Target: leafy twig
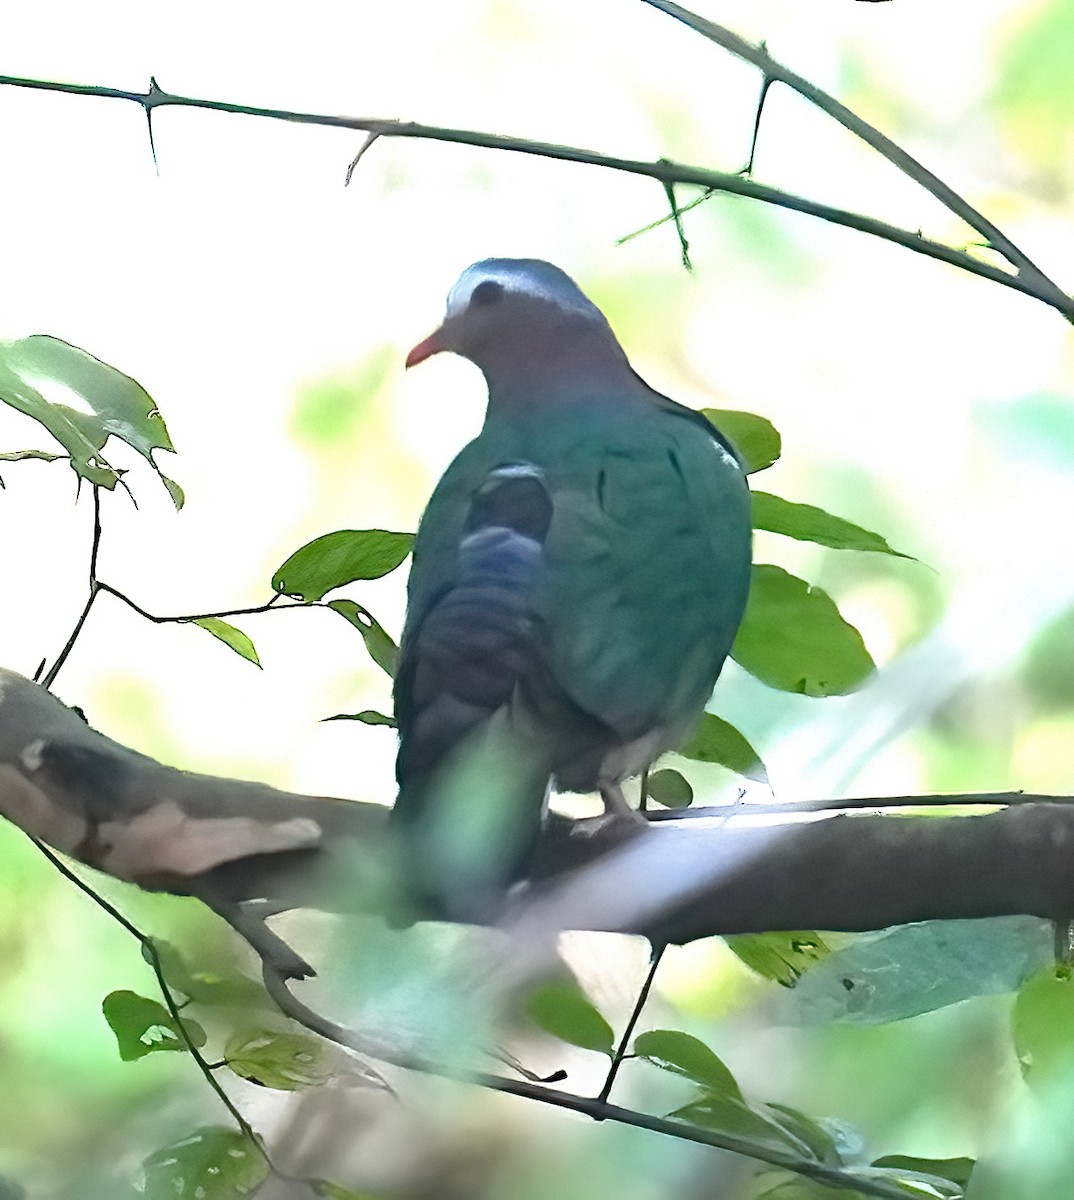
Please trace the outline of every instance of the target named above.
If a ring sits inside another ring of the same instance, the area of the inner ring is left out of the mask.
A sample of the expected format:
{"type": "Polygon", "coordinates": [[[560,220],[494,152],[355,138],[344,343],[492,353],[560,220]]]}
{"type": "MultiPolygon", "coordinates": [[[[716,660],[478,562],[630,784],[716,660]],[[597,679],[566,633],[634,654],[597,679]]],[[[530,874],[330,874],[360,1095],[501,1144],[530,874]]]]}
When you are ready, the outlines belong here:
{"type": "Polygon", "coordinates": [[[235,616],[259,614],[271,611],[280,611],[293,608],[329,607],[318,602],[292,601],[278,602],[282,599],[279,593],[263,604],[229,609],[213,612],[178,615],[160,615],[154,614],[143,608],[124,593],[102,581],[98,581],[97,589],[114,597],[145,619],[156,624],[184,623],[211,618],[222,619],[235,616]]]}
{"type": "MultiPolygon", "coordinates": [[[[888,1200],[906,1200],[906,1189],[883,1180],[858,1177],[854,1172],[811,1160],[734,1134],[709,1130],[667,1117],[661,1117],[616,1105],[598,1097],[585,1097],[520,1079],[513,1079],[484,1072],[465,1072],[462,1077],[477,1086],[586,1115],[598,1121],[608,1120],[706,1146],[730,1151],[804,1176],[829,1185],[888,1200]]],[[[303,1004],[290,992],[281,976],[266,965],[263,978],[268,991],[281,1010],[306,1028],[349,1049],[374,1056],[407,1069],[435,1075],[458,1077],[460,1073],[342,1027],[303,1004]]]]}
{"type": "Polygon", "coordinates": [[[140,944],[155,976],[166,1007],[175,1024],[176,1031],[207,1082],[243,1133],[257,1148],[273,1173],[278,1173],[260,1138],[243,1116],[215,1077],[213,1064],[209,1063],[190,1036],[181,1018],[180,1008],[165,978],[162,964],[154,940],[140,930],[111,903],[82,879],[39,839],[28,835],[37,848],[59,873],[104,911],[140,944]]]}

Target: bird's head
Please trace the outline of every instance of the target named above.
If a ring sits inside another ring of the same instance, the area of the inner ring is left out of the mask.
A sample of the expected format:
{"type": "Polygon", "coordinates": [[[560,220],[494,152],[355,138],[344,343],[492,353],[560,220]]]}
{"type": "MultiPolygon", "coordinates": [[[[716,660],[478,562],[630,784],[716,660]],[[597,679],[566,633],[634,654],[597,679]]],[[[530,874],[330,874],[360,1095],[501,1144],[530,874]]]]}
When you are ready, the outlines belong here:
{"type": "Polygon", "coordinates": [[[471,360],[485,373],[491,387],[494,377],[516,372],[544,374],[567,362],[624,363],[625,358],[604,316],[565,272],[548,262],[532,259],[485,259],[465,269],[449,293],[445,317],[440,327],[410,351],[405,364],[409,368],[442,351],[451,351],[471,360]]]}

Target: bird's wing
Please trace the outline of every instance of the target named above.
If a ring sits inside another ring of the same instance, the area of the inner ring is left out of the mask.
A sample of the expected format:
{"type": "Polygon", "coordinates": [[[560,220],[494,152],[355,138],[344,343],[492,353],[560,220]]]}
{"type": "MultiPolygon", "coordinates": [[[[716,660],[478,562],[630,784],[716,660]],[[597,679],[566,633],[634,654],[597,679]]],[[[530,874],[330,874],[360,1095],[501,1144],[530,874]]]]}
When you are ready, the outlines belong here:
{"type": "Polygon", "coordinates": [[[508,462],[488,471],[466,499],[454,492],[456,479],[473,480],[466,459],[452,470],[428,507],[416,545],[407,624],[402,642],[395,698],[401,744],[396,767],[400,787],[392,819],[405,830],[414,865],[429,895],[451,914],[465,916],[496,898],[523,869],[538,834],[554,757],[554,742],[525,706],[512,704],[515,694],[538,693],[545,703],[557,690],[545,677],[546,634],[535,605],[546,569],[545,546],[554,508],[543,471],[529,462],[508,462]]]}
{"type": "Polygon", "coordinates": [[[648,736],[661,727],[680,737],[706,701],[741,620],[749,584],[751,549],[749,494],[741,467],[698,413],[652,405],[643,418],[604,431],[592,447],[577,446],[562,489],[554,493],[555,515],[546,545],[548,595],[546,605],[553,675],[578,706],[613,728],[623,741],[648,736]]]}
{"type": "Polygon", "coordinates": [[[427,774],[473,726],[507,704],[519,683],[538,669],[539,635],[532,597],[545,564],[544,547],[552,515],[552,503],[542,472],[530,463],[507,463],[491,470],[472,494],[455,537],[445,530],[441,535],[451,546],[451,555],[425,559],[427,545],[440,546],[427,527],[439,510],[433,503],[416,550],[407,627],[404,633],[395,691],[396,713],[401,733],[399,779],[427,774]]]}

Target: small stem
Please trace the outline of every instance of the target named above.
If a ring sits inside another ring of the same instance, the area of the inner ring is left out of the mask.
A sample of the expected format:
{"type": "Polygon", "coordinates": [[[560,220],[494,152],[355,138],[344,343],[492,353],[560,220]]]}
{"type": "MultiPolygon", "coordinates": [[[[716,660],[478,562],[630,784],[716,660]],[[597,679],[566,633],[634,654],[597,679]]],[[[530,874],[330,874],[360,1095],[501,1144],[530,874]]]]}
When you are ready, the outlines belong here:
{"type": "Polygon", "coordinates": [[[733,804],[720,806],[702,806],[671,810],[653,810],[648,814],[650,821],[724,819],[741,816],[777,815],[855,810],[873,810],[884,811],[902,808],[937,807],[983,807],[998,808],[1045,803],[1059,805],[1074,805],[1074,797],[1017,792],[997,792],[969,794],[934,794],[913,796],[859,797],[854,798],[763,803],[737,801],[733,804]]]}
{"type": "Polygon", "coordinates": [[[609,1071],[597,1100],[602,1103],[607,1101],[620,1068],[627,1057],[627,1053],[634,1030],[646,1003],[660,963],[666,947],[662,945],[658,948],[654,947],[651,956],[649,969],[610,1065],[609,1071]]]}
{"type": "Polygon", "coordinates": [[[766,73],[763,79],[756,110],[752,134],[750,151],[748,161],[743,173],[751,176],[753,172],[764,106],[774,79],[766,73]]]}
{"type": "Polygon", "coordinates": [[[157,624],[183,623],[210,618],[220,619],[235,616],[258,614],[270,611],[280,611],[290,608],[302,608],[327,607],[318,603],[295,601],[284,603],[277,603],[281,598],[278,593],[270,600],[260,605],[236,608],[214,612],[161,616],[150,612],[139,605],[124,593],[100,580],[97,584],[97,590],[113,596],[145,619],[157,624]]]}
{"type": "Polygon", "coordinates": [[[597,1121],[609,1120],[685,1141],[731,1152],[803,1175],[834,1187],[889,1200],[906,1200],[907,1192],[898,1183],[855,1175],[852,1168],[835,1167],[732,1133],[702,1128],[681,1120],[644,1113],[592,1097],[580,1096],[534,1083],[476,1071],[459,1074],[457,1067],[447,1069],[373,1035],[347,1030],[309,1007],[291,993],[282,977],[268,963],[262,963],[265,987],[282,1012],[313,1032],[361,1054],[369,1055],[409,1070],[464,1080],[488,1089],[588,1116],[597,1121]]]}
{"type": "Polygon", "coordinates": [[[165,978],[163,967],[154,940],[140,930],[113,905],[83,880],[40,840],[28,834],[30,840],[59,873],[73,884],[140,943],[154,973],[166,1007],[186,1048],[211,1088],[229,1113],[242,1133],[259,1151],[272,1173],[278,1173],[258,1134],[247,1121],[224,1090],[213,1073],[217,1066],[209,1063],[192,1040],[181,1018],[181,1010],[165,978]]]}
{"type": "Polygon", "coordinates": [[[100,489],[98,485],[92,485],[93,509],[93,530],[89,566],[89,591],[85,605],[66,643],[52,666],[40,681],[43,687],[50,689],[72,650],[76,641],[84,626],[101,586],[96,578],[99,552],[102,534],[100,503],[100,489]]]}

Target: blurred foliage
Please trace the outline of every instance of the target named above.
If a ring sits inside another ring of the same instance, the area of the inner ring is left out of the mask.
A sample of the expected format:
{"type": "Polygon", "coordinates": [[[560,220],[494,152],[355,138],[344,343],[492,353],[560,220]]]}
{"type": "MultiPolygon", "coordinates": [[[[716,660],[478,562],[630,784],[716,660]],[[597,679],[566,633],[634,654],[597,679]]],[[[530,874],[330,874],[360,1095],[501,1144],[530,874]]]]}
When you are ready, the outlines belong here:
{"type": "Polygon", "coordinates": [[[1054,709],[1069,710],[1074,716],[1074,672],[1069,668],[1074,659],[1074,607],[1047,625],[1040,631],[1028,650],[1025,663],[1023,678],[1031,698],[1045,711],[1054,709]]]}
{"type": "Polygon", "coordinates": [[[1074,43],[1074,7],[1066,0],[1047,0],[1026,7],[1013,18],[1018,26],[1008,36],[1000,56],[993,99],[1001,127],[1017,154],[1048,175],[1068,169],[1074,153],[1074,76],[1070,69],[1070,48],[1074,43]]]}

